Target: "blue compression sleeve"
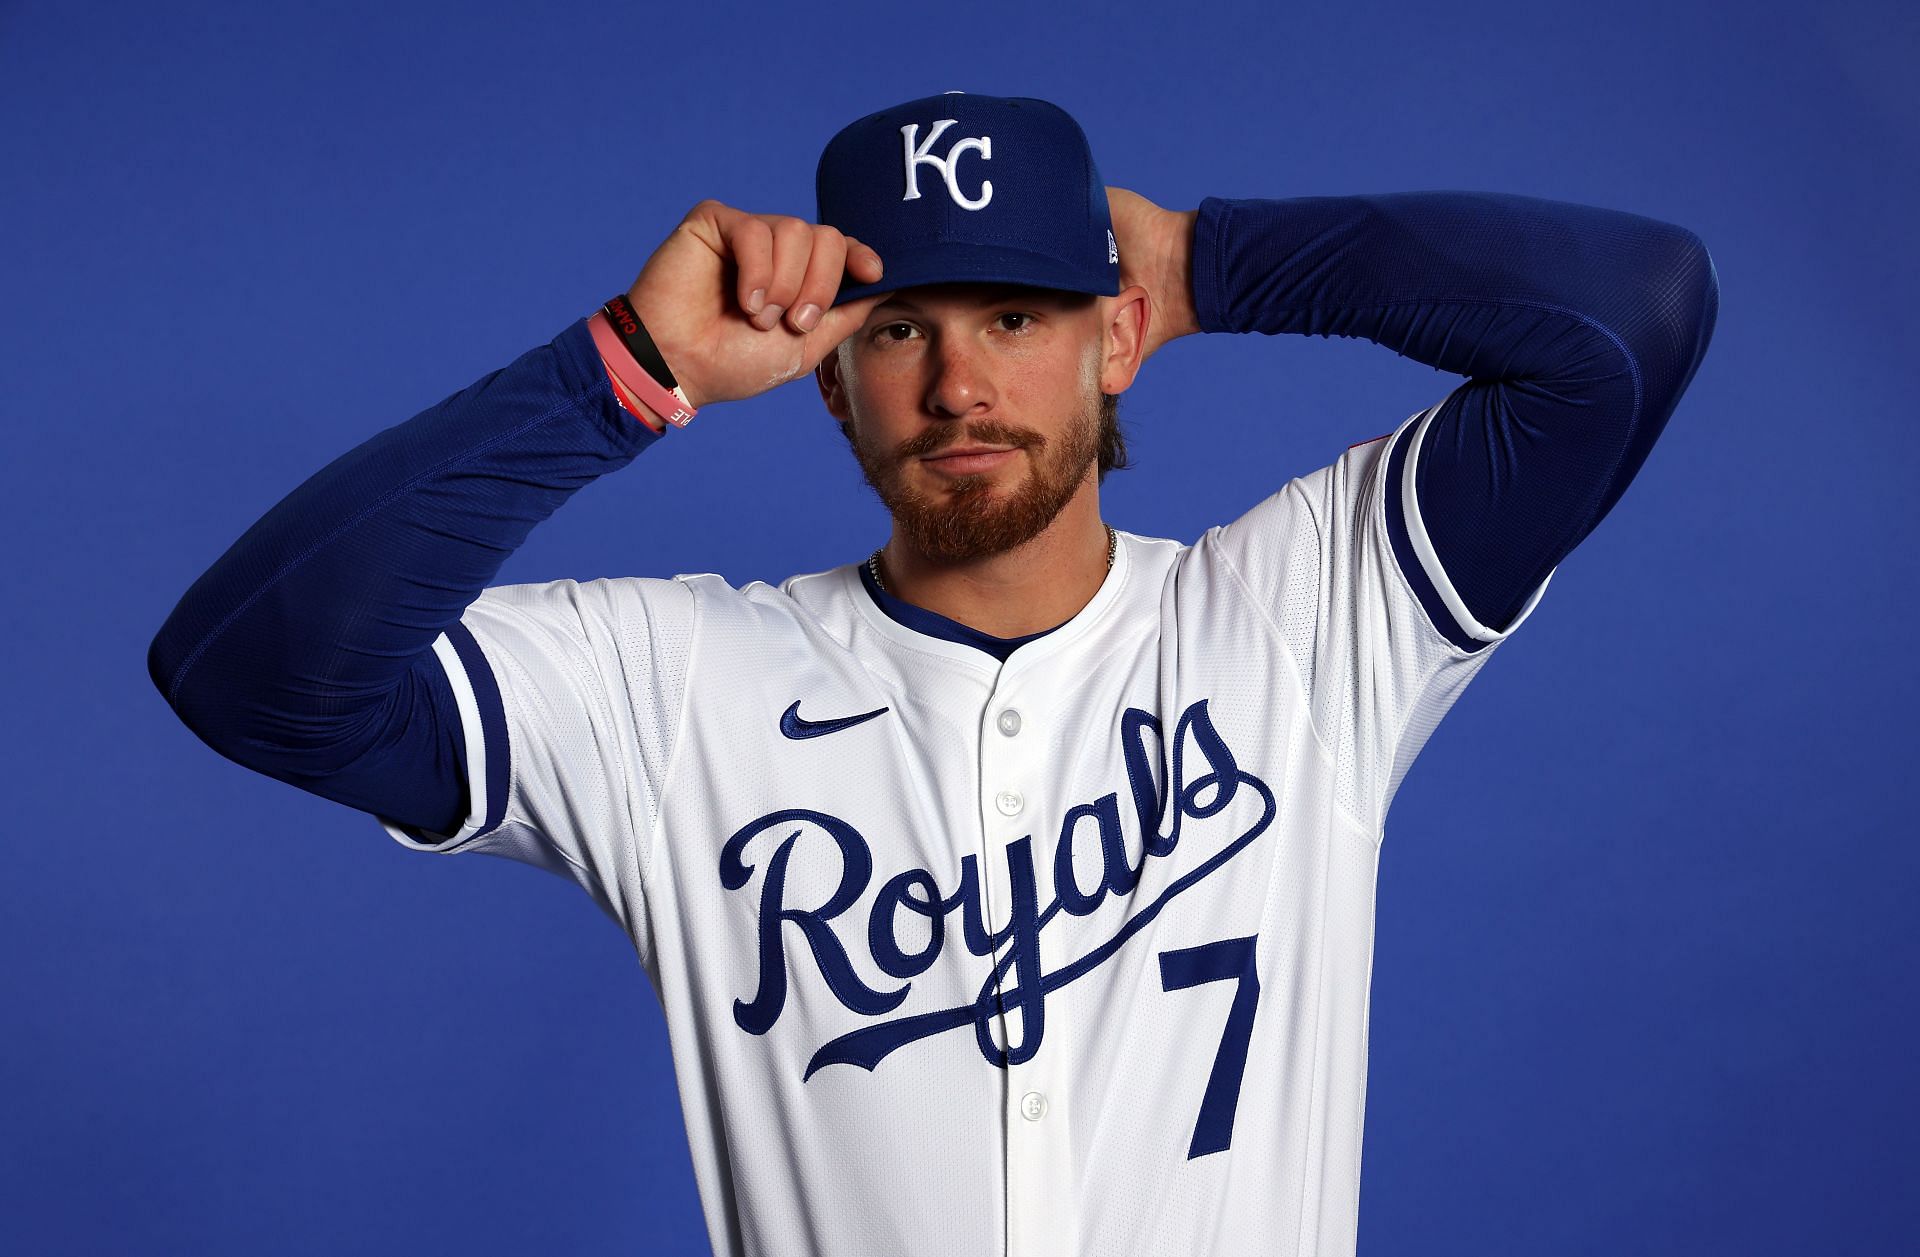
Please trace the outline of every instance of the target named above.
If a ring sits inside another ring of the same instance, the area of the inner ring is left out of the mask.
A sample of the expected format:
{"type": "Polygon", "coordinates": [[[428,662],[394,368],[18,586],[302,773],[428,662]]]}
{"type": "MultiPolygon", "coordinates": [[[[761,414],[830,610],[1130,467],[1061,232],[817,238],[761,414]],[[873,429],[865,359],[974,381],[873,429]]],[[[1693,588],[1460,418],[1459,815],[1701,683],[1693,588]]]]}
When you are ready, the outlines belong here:
{"type": "Polygon", "coordinates": [[[154,638],[148,653],[149,673],[174,711],[206,743],[234,762],[352,807],[448,835],[460,829],[468,808],[462,729],[450,684],[431,646],[443,630],[473,643],[456,622],[532,529],[585,484],[625,465],[659,436],[619,406],[584,318],[514,362],[340,456],[287,495],[190,587],[154,638]]]}
{"type": "MultiPolygon", "coordinates": [[[[1706,247],[1688,230],[1629,213],[1509,194],[1429,191],[1263,200],[1206,198],[1195,226],[1192,284],[1202,331],[1335,335],[1370,339],[1414,360],[1471,378],[1445,398],[1419,450],[1414,494],[1434,550],[1461,599],[1483,626],[1505,629],[1543,578],[1603,519],[1636,474],[1704,356],[1717,317],[1718,280],[1706,247]]],[[[1407,573],[1438,626],[1475,649],[1419,572],[1407,573]]],[[[1389,511],[1404,569],[1412,556],[1397,512],[1389,511]]]]}

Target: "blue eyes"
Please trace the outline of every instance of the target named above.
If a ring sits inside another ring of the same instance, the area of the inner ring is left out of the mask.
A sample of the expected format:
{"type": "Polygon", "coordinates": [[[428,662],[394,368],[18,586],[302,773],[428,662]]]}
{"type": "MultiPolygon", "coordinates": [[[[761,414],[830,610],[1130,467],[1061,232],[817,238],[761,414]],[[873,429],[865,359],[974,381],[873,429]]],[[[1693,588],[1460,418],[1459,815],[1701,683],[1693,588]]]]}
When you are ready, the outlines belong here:
{"type": "MultiPolygon", "coordinates": [[[[903,343],[908,337],[894,337],[889,333],[898,329],[905,329],[909,332],[917,330],[913,324],[904,322],[893,322],[877,326],[872,338],[879,343],[888,344],[903,343]]],[[[1023,312],[1005,312],[996,316],[996,320],[1016,319],[1021,321],[1020,325],[1010,330],[1016,334],[1025,333],[1034,321],[1034,316],[1023,312]]]]}

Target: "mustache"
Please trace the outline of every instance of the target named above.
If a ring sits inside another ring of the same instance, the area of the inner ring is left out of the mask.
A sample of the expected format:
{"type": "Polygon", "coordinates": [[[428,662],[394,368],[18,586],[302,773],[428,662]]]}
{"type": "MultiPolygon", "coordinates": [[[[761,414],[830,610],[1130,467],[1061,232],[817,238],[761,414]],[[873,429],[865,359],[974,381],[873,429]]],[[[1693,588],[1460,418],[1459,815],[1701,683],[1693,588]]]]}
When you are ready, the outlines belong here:
{"type": "Polygon", "coordinates": [[[902,460],[927,457],[949,446],[965,441],[973,443],[1008,446],[1019,450],[1046,445],[1046,439],[1034,430],[994,420],[976,420],[964,426],[944,424],[930,429],[901,443],[896,449],[896,458],[902,460]]]}

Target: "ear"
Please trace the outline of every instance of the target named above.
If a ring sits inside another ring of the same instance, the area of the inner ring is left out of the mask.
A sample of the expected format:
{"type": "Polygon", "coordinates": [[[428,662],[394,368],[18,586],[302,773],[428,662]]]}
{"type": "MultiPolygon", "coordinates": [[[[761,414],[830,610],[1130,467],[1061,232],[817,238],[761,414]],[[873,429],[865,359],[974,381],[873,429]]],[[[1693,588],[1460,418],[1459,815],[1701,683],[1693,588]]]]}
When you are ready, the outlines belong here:
{"type": "Polygon", "coordinates": [[[824,356],[816,366],[814,374],[820,390],[823,402],[831,415],[840,422],[850,422],[851,416],[847,401],[845,382],[842,376],[840,347],[836,346],[824,356]]]}
{"type": "Polygon", "coordinates": [[[1104,356],[1100,368],[1101,392],[1118,395],[1130,387],[1146,355],[1147,336],[1153,312],[1150,294],[1144,286],[1133,283],[1112,298],[1101,298],[1102,307],[1104,356]]]}

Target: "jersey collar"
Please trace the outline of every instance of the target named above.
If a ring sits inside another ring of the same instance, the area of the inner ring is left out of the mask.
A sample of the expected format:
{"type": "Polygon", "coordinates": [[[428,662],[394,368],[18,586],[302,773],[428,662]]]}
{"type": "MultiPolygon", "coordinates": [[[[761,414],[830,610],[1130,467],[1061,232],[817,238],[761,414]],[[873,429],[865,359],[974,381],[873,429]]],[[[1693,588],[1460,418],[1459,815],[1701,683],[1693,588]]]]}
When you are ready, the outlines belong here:
{"type": "Polygon", "coordinates": [[[1118,598],[1130,568],[1131,534],[1116,529],[1118,540],[1113,566],[1088,604],[1069,620],[1054,628],[1015,638],[998,638],[906,602],[874,586],[863,562],[842,568],[843,589],[859,613],[880,635],[906,648],[936,654],[976,669],[989,671],[1029,667],[1069,647],[1105,615],[1118,598]]]}

